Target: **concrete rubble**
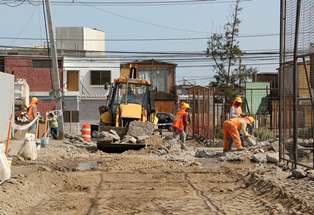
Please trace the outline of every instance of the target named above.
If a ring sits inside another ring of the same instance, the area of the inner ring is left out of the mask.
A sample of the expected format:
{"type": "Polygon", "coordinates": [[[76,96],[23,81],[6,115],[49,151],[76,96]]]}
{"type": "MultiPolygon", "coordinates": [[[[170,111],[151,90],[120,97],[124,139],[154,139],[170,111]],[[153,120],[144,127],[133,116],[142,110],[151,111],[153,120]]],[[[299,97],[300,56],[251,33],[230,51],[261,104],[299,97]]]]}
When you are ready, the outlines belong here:
{"type": "Polygon", "coordinates": [[[229,152],[224,153],[217,151],[212,151],[211,149],[207,148],[200,148],[196,150],[195,157],[200,158],[216,158],[220,161],[240,161],[249,160],[256,163],[278,163],[279,161],[279,153],[275,150],[277,142],[263,141],[262,142],[254,143],[254,145],[250,143],[250,146],[245,147],[244,150],[240,151],[232,150],[229,152]]]}
{"type": "Polygon", "coordinates": [[[104,141],[108,143],[123,144],[147,144],[147,140],[154,134],[155,128],[154,124],[153,124],[149,122],[131,121],[133,122],[130,122],[128,130],[126,135],[123,136],[122,139],[116,131],[112,129],[109,131],[102,131],[98,133],[97,139],[100,141],[104,141]]]}

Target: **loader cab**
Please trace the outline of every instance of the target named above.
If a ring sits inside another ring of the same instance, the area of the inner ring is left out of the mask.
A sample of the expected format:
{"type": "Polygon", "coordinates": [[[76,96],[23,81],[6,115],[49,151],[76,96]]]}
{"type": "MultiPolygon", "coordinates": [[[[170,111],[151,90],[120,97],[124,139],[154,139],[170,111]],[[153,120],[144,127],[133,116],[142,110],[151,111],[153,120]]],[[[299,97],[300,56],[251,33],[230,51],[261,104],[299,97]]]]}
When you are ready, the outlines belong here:
{"type": "Polygon", "coordinates": [[[124,126],[129,121],[135,120],[139,120],[146,121],[143,117],[147,117],[151,110],[152,106],[150,96],[150,82],[144,80],[130,79],[116,79],[112,87],[112,91],[110,96],[110,100],[108,106],[110,111],[112,115],[113,123],[116,127],[124,126]],[[146,112],[146,116],[143,116],[143,112],[146,112]]]}

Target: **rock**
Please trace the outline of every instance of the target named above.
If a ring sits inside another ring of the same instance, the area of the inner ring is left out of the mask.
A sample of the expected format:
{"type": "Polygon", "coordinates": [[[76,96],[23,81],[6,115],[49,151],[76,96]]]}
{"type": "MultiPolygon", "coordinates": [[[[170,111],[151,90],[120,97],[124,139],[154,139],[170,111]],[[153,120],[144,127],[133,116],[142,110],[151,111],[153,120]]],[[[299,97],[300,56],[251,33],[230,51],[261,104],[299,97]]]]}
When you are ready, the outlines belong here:
{"type": "Polygon", "coordinates": [[[266,159],[268,163],[275,163],[275,164],[279,163],[279,153],[277,152],[273,152],[275,153],[267,153],[266,155],[266,159]]]}
{"type": "Polygon", "coordinates": [[[198,149],[197,150],[195,153],[195,157],[200,158],[217,158],[223,156],[223,153],[221,152],[211,152],[206,149],[202,148],[198,149]]]}
{"type": "Polygon", "coordinates": [[[242,151],[240,152],[231,152],[225,153],[225,155],[221,157],[220,156],[218,160],[223,161],[231,161],[229,162],[238,161],[242,161],[246,159],[247,157],[242,151]]]}
{"type": "Polygon", "coordinates": [[[155,129],[155,125],[154,124],[150,122],[132,121],[131,123],[130,121],[129,127],[127,132],[127,136],[128,135],[135,137],[147,135],[150,136],[152,135],[155,129]]]}
{"type": "Polygon", "coordinates": [[[245,137],[243,140],[245,145],[248,146],[252,146],[256,145],[256,139],[253,137],[245,137]]]}
{"type": "Polygon", "coordinates": [[[99,138],[97,142],[101,142],[106,144],[110,144],[113,143],[113,138],[108,136],[109,137],[103,137],[99,138]]]}
{"type": "Polygon", "coordinates": [[[314,181],[314,170],[307,170],[306,172],[306,176],[311,180],[314,181]]]}
{"type": "Polygon", "coordinates": [[[292,170],[290,176],[289,174],[288,178],[301,179],[306,177],[307,176],[306,172],[302,169],[301,168],[297,168],[297,169],[292,170]]]}
{"type": "Polygon", "coordinates": [[[273,151],[278,152],[279,152],[279,141],[276,141],[271,143],[273,150],[273,151]]]}
{"type": "Polygon", "coordinates": [[[165,131],[167,132],[162,132],[162,137],[164,137],[173,136],[173,132],[165,131]]]}
{"type": "Polygon", "coordinates": [[[251,161],[259,163],[265,163],[267,162],[266,155],[263,153],[256,153],[258,154],[255,154],[251,157],[251,161]]]}
{"type": "Polygon", "coordinates": [[[112,140],[119,141],[120,141],[120,137],[115,130],[110,130],[110,134],[109,132],[110,136],[114,139],[112,140]]]}
{"type": "Polygon", "coordinates": [[[140,136],[136,137],[138,142],[143,142],[150,137],[146,135],[142,135],[144,136],[140,136]]]}
{"type": "Polygon", "coordinates": [[[162,156],[168,154],[168,151],[165,149],[160,149],[155,151],[154,150],[154,154],[159,155],[157,156],[162,156]]]}
{"type": "Polygon", "coordinates": [[[129,142],[135,144],[137,141],[138,140],[134,137],[131,137],[129,140],[129,142]]]}

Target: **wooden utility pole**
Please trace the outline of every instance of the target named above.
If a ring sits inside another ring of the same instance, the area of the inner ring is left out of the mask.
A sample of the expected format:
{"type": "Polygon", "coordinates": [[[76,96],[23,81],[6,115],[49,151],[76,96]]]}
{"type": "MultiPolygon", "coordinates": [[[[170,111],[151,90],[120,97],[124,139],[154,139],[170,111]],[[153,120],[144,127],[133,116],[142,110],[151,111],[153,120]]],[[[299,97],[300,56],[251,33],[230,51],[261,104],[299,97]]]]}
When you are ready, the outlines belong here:
{"type": "Polygon", "coordinates": [[[49,37],[50,45],[50,47],[48,43],[48,48],[50,48],[51,58],[52,74],[51,72],[52,82],[52,92],[51,94],[56,101],[57,105],[57,110],[59,110],[62,114],[58,117],[59,135],[59,139],[63,139],[64,137],[64,126],[63,115],[62,94],[62,90],[60,86],[60,81],[58,65],[58,61],[56,45],[55,39],[54,28],[51,14],[50,1],[51,0],[45,0],[45,5],[47,18],[47,22],[49,37]]]}

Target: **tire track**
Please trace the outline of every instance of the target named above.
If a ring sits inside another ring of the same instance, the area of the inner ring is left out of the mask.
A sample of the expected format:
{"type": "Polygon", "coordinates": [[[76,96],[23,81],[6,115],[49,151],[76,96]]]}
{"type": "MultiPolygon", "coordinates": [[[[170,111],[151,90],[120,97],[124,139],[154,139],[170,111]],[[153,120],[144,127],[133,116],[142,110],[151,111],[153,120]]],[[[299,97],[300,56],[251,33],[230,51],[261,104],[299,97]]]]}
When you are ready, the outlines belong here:
{"type": "Polygon", "coordinates": [[[219,207],[215,205],[209,197],[202,191],[197,188],[192,182],[189,178],[188,173],[184,174],[184,178],[185,180],[196,193],[204,202],[207,206],[208,208],[211,212],[215,212],[217,214],[221,214],[226,215],[225,211],[220,209],[219,207]]]}

